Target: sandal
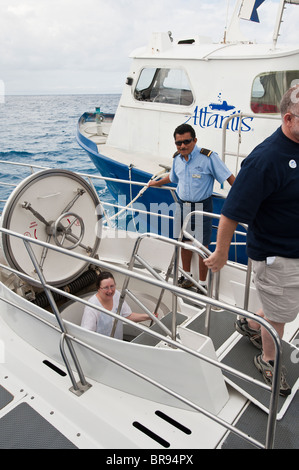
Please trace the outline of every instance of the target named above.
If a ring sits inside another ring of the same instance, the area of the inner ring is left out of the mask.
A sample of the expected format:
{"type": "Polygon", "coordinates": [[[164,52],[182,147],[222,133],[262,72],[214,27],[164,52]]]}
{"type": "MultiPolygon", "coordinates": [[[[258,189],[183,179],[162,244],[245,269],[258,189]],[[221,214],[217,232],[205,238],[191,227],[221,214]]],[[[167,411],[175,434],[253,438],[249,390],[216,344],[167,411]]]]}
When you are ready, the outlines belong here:
{"type": "Polygon", "coordinates": [[[262,349],[262,343],[261,334],[260,330],[255,330],[249,327],[248,323],[246,318],[241,318],[235,322],[235,328],[238,332],[244,336],[247,336],[251,342],[256,348],[261,349],[262,349]]]}

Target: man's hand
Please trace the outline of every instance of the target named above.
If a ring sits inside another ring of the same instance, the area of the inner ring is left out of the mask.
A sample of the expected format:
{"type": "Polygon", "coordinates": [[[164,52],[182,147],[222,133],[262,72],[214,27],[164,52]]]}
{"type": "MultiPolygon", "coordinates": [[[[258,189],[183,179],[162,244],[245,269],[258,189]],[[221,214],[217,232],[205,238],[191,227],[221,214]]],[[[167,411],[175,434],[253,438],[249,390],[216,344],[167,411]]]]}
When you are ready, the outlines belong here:
{"type": "Polygon", "coordinates": [[[219,272],[226,263],[228,259],[226,255],[220,252],[215,251],[215,252],[210,255],[207,259],[203,260],[205,264],[212,272],[219,272]]]}
{"type": "Polygon", "coordinates": [[[205,265],[213,272],[220,271],[227,262],[230,244],[233,234],[238,224],[239,223],[222,215],[221,216],[219,223],[217,238],[216,248],[215,252],[211,254],[208,258],[204,260],[205,265]]]}
{"type": "Polygon", "coordinates": [[[158,180],[151,180],[148,182],[148,186],[158,187],[171,183],[169,175],[168,175],[163,178],[158,180]]]}

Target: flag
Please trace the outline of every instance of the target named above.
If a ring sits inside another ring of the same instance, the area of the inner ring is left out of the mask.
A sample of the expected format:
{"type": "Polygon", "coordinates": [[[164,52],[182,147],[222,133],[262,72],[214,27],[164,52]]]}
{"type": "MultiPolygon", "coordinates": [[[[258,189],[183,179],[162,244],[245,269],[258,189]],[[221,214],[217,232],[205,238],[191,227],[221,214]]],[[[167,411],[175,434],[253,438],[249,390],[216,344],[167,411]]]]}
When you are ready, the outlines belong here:
{"type": "Polygon", "coordinates": [[[266,0],[243,0],[240,10],[239,15],[240,18],[243,19],[255,22],[259,22],[259,18],[258,15],[257,10],[262,3],[266,0]]]}

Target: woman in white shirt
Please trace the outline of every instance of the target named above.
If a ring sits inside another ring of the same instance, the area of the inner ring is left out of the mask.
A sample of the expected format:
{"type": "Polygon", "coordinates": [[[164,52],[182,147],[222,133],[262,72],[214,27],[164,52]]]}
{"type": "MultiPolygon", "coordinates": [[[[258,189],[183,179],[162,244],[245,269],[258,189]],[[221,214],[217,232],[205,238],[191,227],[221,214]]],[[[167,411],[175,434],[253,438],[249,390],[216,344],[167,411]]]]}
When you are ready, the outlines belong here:
{"type": "MultiPolygon", "coordinates": [[[[101,272],[96,281],[97,292],[89,300],[89,302],[99,307],[101,307],[114,313],[117,313],[120,297],[120,293],[116,289],[115,279],[110,272],[101,272]]],[[[97,332],[110,337],[114,322],[113,317],[89,306],[86,306],[82,317],[81,326],[86,329],[97,332]]],[[[133,313],[127,303],[123,302],[120,315],[134,322],[142,322],[150,319],[149,315],[144,313],[133,313]]],[[[123,322],[118,320],[115,332],[114,338],[123,339],[123,322]]]]}

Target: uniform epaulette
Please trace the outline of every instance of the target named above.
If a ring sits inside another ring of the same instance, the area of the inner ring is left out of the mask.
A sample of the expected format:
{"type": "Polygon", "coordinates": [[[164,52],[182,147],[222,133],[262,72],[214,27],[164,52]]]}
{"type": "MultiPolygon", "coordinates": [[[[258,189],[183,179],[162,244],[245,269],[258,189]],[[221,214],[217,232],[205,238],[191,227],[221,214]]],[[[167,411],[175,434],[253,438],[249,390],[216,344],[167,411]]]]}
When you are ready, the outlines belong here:
{"type": "Polygon", "coordinates": [[[180,154],[180,152],[178,151],[176,151],[173,156],[173,158],[174,158],[180,154]]]}
{"type": "Polygon", "coordinates": [[[208,157],[210,157],[213,152],[213,151],[208,149],[202,148],[201,147],[200,153],[206,155],[208,157]]]}

